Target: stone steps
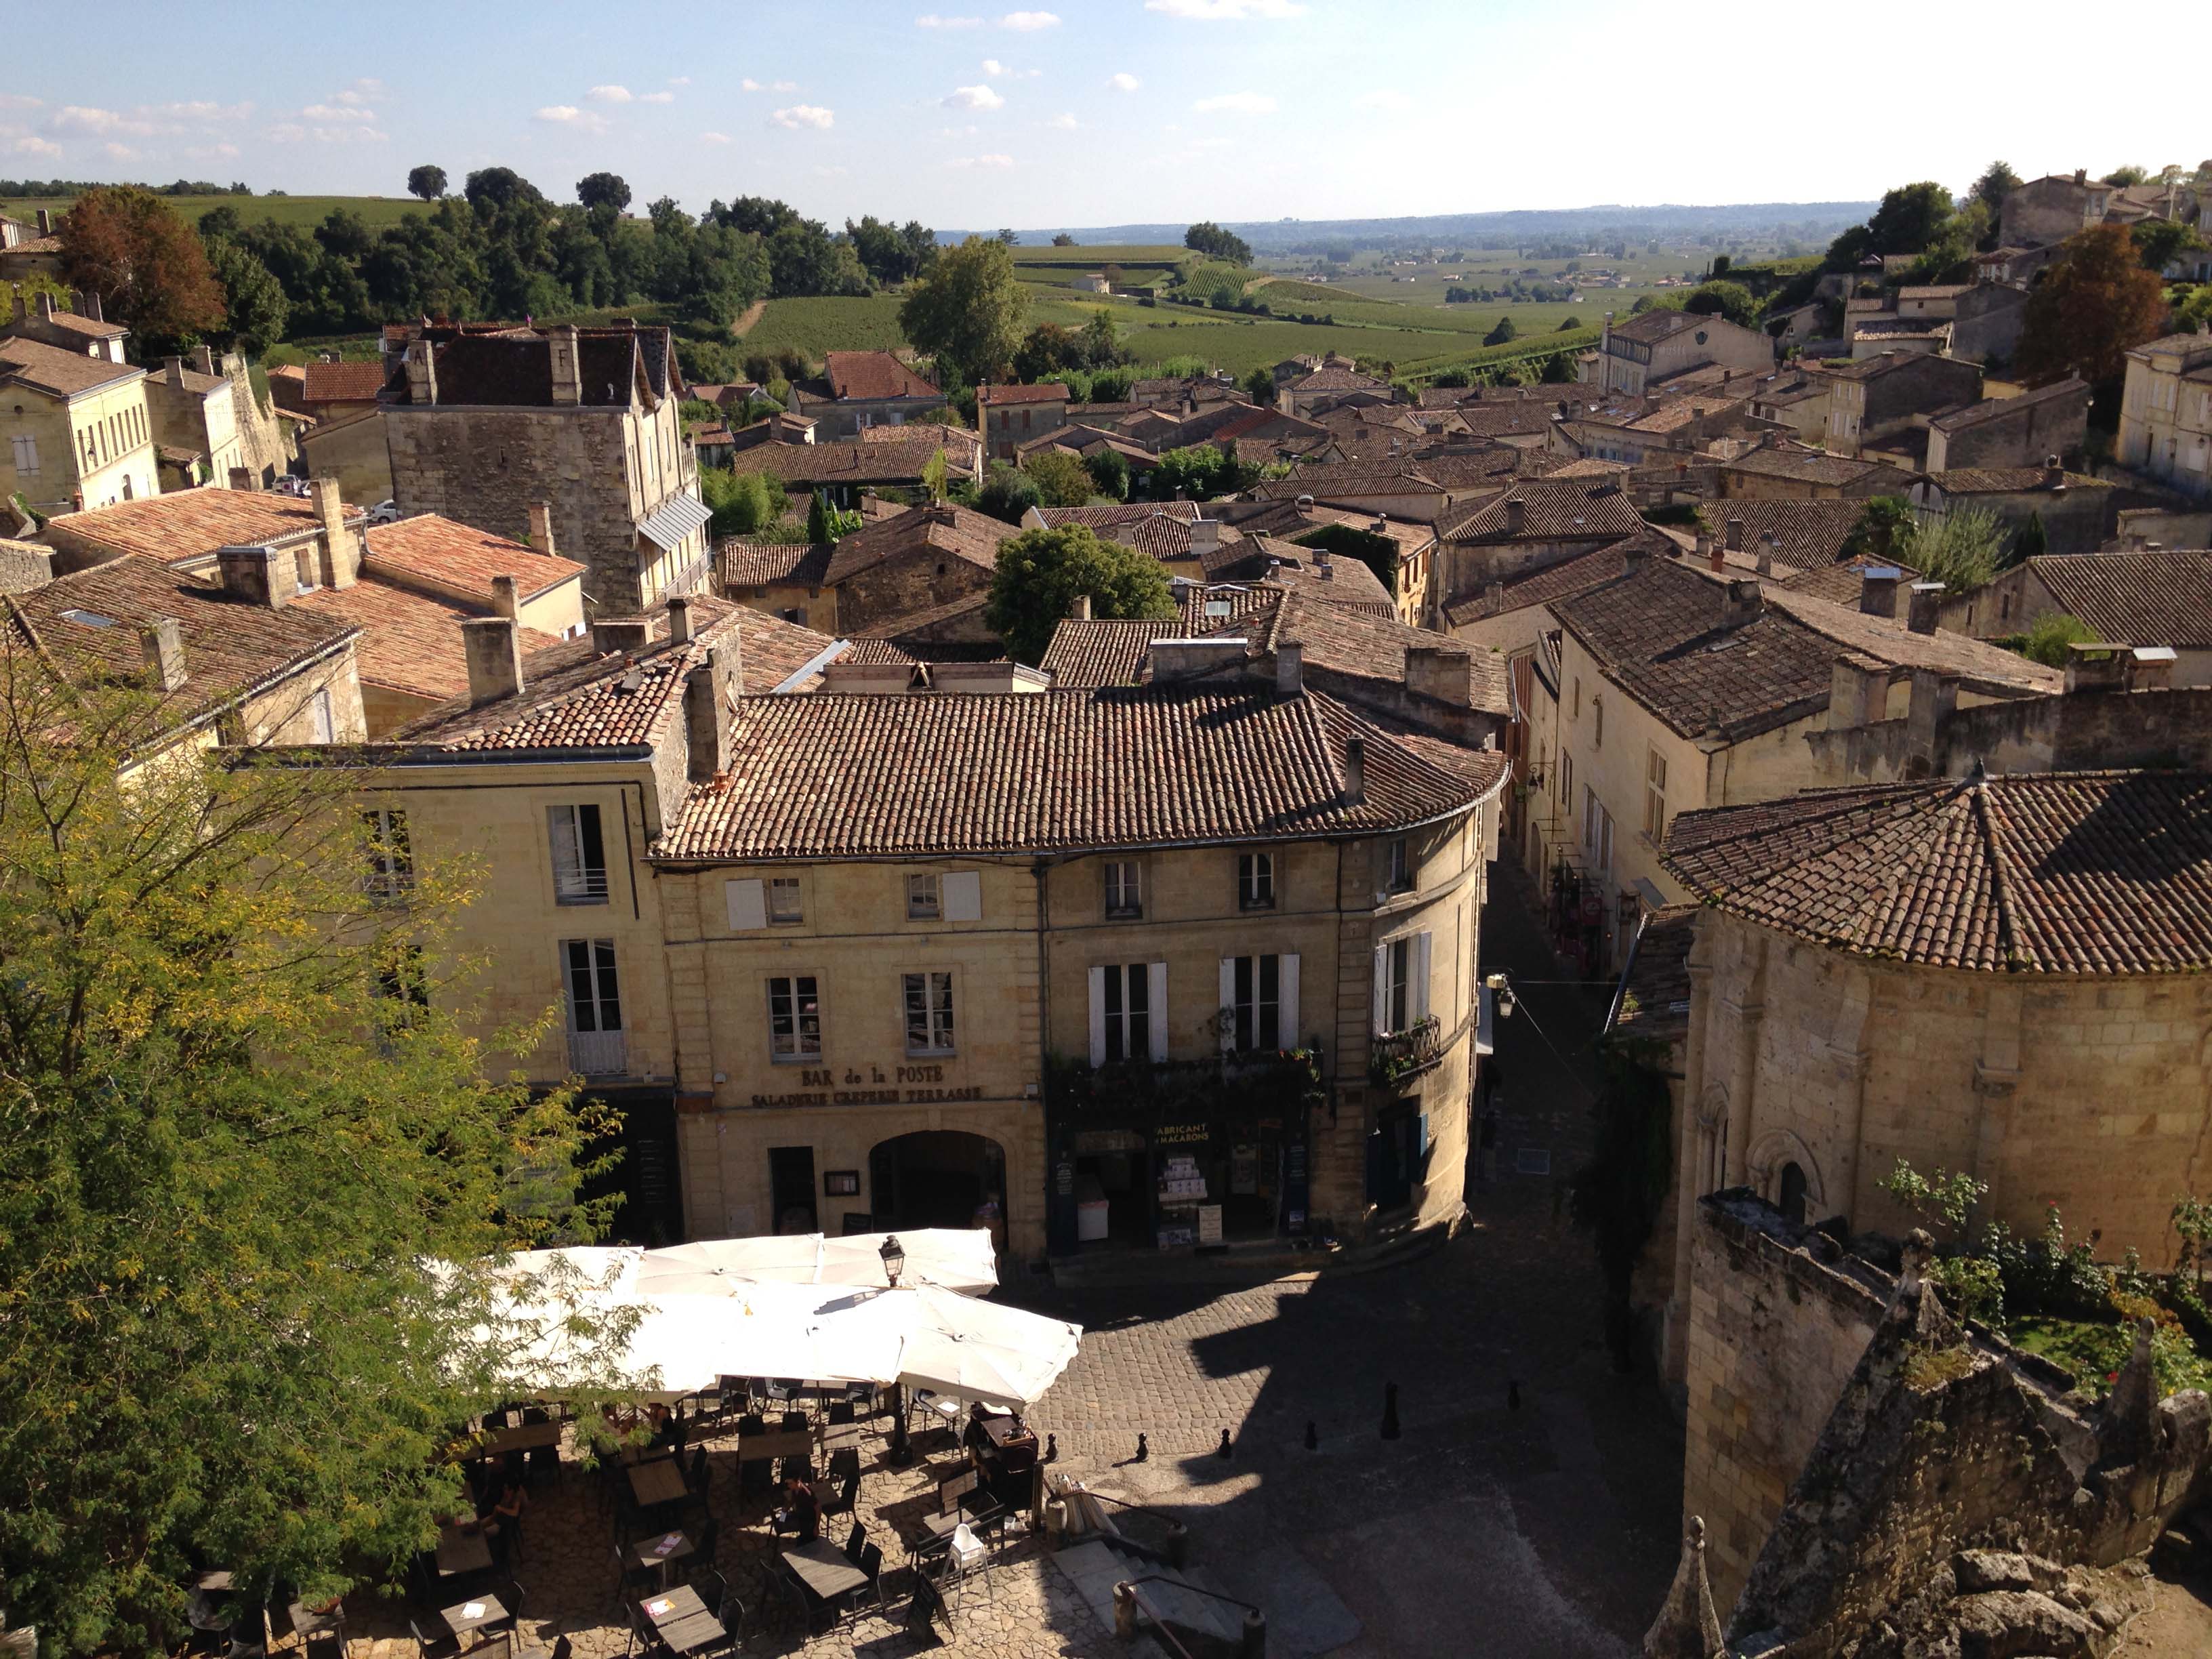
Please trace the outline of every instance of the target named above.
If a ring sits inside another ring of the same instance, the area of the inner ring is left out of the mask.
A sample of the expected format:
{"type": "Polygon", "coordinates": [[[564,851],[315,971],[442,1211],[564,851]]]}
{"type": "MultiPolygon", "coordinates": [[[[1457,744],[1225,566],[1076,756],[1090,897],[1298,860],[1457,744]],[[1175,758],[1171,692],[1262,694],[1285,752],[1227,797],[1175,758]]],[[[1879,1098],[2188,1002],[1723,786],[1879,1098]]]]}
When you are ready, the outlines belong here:
{"type": "MultiPolygon", "coordinates": [[[[1115,1629],[1114,1586],[1125,1580],[1150,1579],[1142,1588],[1143,1599],[1178,1636],[1195,1636],[1209,1648],[1235,1652],[1242,1638],[1242,1610],[1213,1597],[1223,1593],[1216,1582],[1199,1568],[1174,1569],[1130,1556],[1099,1538],[1059,1551],[1052,1559],[1109,1631],[1115,1629]]],[[[1152,1645],[1140,1634],[1138,1650],[1152,1645]]]]}

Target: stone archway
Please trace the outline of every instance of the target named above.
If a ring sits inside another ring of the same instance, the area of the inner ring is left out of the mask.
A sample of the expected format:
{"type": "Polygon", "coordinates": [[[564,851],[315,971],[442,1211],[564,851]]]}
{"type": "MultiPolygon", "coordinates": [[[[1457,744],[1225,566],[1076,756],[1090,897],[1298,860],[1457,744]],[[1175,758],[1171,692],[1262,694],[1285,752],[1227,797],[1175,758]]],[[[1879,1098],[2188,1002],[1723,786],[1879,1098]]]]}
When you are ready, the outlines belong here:
{"type": "Polygon", "coordinates": [[[1751,1150],[1744,1180],[1778,1208],[1790,1209],[1793,1201],[1801,1210],[1800,1219],[1809,1219],[1831,1214],[1820,1164],[1805,1141],[1793,1130],[1776,1129],[1763,1133],[1751,1150]],[[1787,1176],[1789,1191],[1784,1189],[1787,1176]]]}
{"type": "Polygon", "coordinates": [[[989,1225],[1003,1249],[1006,1196],[1005,1151],[996,1139],[966,1131],[924,1129],[878,1142],[869,1153],[871,1220],[877,1230],[989,1225]]]}

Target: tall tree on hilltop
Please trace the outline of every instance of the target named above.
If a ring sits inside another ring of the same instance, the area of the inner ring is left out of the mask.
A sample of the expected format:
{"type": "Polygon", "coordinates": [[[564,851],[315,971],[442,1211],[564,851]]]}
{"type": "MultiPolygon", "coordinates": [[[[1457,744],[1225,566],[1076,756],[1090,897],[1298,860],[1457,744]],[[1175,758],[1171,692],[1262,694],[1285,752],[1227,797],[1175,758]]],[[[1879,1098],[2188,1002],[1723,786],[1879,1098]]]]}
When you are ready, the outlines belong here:
{"type": "Polygon", "coordinates": [[[1253,258],[1252,250],[1245,241],[1213,222],[1208,221],[1192,225],[1186,231],[1183,243],[1186,246],[1213,258],[1241,265],[1250,264],[1253,258]]]}
{"type": "Polygon", "coordinates": [[[2000,213],[2005,200],[2023,182],[2006,161],[1993,161],[1971,188],[1970,195],[1983,203],[1993,216],[2000,213]]]}
{"type": "Polygon", "coordinates": [[[953,382],[971,386],[980,380],[1004,378],[1021,340],[1030,301],[1027,289],[1018,281],[1010,250],[998,240],[971,237],[957,247],[943,252],[930,271],[912,287],[900,309],[900,325],[909,343],[936,357],[948,392],[953,382]]]}
{"type": "Polygon", "coordinates": [[[223,325],[225,315],[223,296],[199,237],[189,224],[152,192],[136,186],[98,186],[78,196],[58,223],[64,275],[70,285],[100,295],[106,316],[133,331],[141,351],[155,354],[223,325]]]}
{"type": "Polygon", "coordinates": [[[2017,357],[2017,368],[2030,374],[2076,374],[2097,386],[2113,387],[2124,375],[2126,351],[2160,333],[2167,312],[2160,276],[2144,269],[2137,245],[2127,227],[2100,224],[2068,239],[2063,252],[2029,295],[2017,357]]]}
{"type": "Polygon", "coordinates": [[[444,194],[447,183],[447,175],[443,168],[433,164],[414,167],[408,174],[406,187],[410,193],[427,202],[436,200],[444,194]]]}

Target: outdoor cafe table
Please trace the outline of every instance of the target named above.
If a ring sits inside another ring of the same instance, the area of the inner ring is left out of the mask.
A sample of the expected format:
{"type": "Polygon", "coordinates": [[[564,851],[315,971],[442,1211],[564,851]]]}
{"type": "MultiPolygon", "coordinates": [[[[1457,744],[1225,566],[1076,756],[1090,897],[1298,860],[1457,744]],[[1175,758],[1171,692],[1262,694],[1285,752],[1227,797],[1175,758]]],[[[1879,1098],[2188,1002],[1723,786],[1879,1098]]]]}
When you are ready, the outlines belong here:
{"type": "Polygon", "coordinates": [[[535,1449],[559,1445],[564,1425],[556,1420],[497,1429],[483,1434],[468,1456],[472,1459],[486,1459],[501,1456],[509,1452],[535,1449]]]}
{"type": "Polygon", "coordinates": [[[809,1462],[814,1448],[813,1436],[810,1429],[787,1431],[775,1430],[739,1437],[738,1456],[740,1462],[780,1458],[793,1458],[809,1462]]]}
{"type": "Polygon", "coordinates": [[[694,1546],[685,1533],[677,1530],[657,1536],[647,1537],[632,1545],[628,1551],[628,1565],[636,1569],[657,1568],[660,1575],[660,1582],[665,1585],[668,1567],[695,1554],[694,1546]],[[660,1547],[663,1544],[669,1545],[665,1551],[660,1547]]]}
{"type": "Polygon", "coordinates": [[[857,1448],[862,1443],[863,1433],[862,1425],[856,1424],[829,1425],[821,1434],[820,1445],[824,1454],[845,1447],[857,1448]]]}
{"type": "Polygon", "coordinates": [[[493,1564],[488,1544],[482,1533],[453,1522],[442,1527],[435,1554],[438,1571],[441,1577],[489,1569],[493,1564]]]}
{"type": "Polygon", "coordinates": [[[672,1455],[633,1465],[628,1472],[631,1490],[641,1508],[681,1501],[690,1495],[679,1462],[672,1455]]]}
{"type": "Polygon", "coordinates": [[[786,1567],[811,1595],[825,1603],[867,1584],[869,1579],[829,1540],[818,1539],[781,1550],[780,1558],[786,1567]]]}
{"type": "Polygon", "coordinates": [[[458,1640],[465,1640],[470,1633],[483,1626],[506,1620],[511,1616],[495,1595],[485,1595],[441,1610],[441,1617],[458,1640]]]}
{"type": "Polygon", "coordinates": [[[726,1639],[726,1630],[708,1610],[692,1588],[686,1585],[641,1601],[637,1605],[653,1624],[659,1639],[677,1655],[688,1655],[726,1639]]]}

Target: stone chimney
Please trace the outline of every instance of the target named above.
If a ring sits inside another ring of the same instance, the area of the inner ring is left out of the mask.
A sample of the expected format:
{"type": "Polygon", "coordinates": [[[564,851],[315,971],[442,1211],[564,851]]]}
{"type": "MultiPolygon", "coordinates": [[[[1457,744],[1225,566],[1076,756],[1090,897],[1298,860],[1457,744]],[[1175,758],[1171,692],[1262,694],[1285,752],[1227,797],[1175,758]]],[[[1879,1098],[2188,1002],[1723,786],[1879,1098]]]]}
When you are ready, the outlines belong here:
{"type": "Polygon", "coordinates": [[[1932,772],[1942,733],[1956,706],[1959,684],[1958,677],[1926,669],[1914,669],[1911,673],[1911,696],[1907,716],[1908,773],[1913,776],[1927,776],[1932,772]]]}
{"type": "Polygon", "coordinates": [[[1737,628],[1755,621],[1763,614],[1763,593],[1761,585],[1756,578],[1732,580],[1727,582],[1722,601],[1718,626],[1724,629],[1737,628]]]}
{"type": "Polygon", "coordinates": [[[1456,708],[1467,708],[1473,703],[1474,654],[1462,647],[1412,646],[1405,651],[1405,683],[1407,691],[1429,697],[1456,708]]]}
{"type": "Polygon", "coordinates": [[[1082,593],[1076,596],[1070,605],[1069,619],[1086,622],[1092,619],[1093,607],[1092,597],[1087,593],[1082,593]]]}
{"type": "Polygon", "coordinates": [[[340,483],[335,477],[313,478],[309,486],[311,501],[322,538],[322,580],[332,589],[348,589],[356,583],[362,551],[357,533],[345,525],[340,483]]]}
{"type": "Polygon", "coordinates": [[[684,645],[692,639],[694,632],[691,599],[687,596],[677,595],[666,601],[669,621],[669,641],[672,645],[684,645]]]}
{"type": "Polygon", "coordinates": [[[1887,719],[1887,667],[1839,656],[1832,664],[1832,680],[1827,729],[1834,731],[1854,729],[1887,719]]]}
{"type": "Polygon", "coordinates": [[[1194,556],[1216,550],[1219,544],[1220,525],[1218,520],[1200,517],[1192,523],[1191,529],[1191,548],[1194,556]]]}
{"type": "Polygon", "coordinates": [[[1767,532],[1761,539],[1755,562],[1756,573],[1762,577],[1771,576],[1774,568],[1774,553],[1778,544],[1778,537],[1773,532],[1767,532]]]}
{"type": "Polygon", "coordinates": [[[1701,529],[1696,532],[1694,542],[1695,556],[1700,561],[1709,560],[1712,550],[1712,539],[1709,532],[1701,529]]]}
{"type": "Polygon", "coordinates": [[[1325,550],[1318,550],[1316,561],[1316,574],[1322,581],[1334,581],[1334,562],[1332,556],[1325,550]]]}
{"type": "Polygon", "coordinates": [[[41,238],[50,237],[53,233],[52,216],[49,209],[36,209],[35,218],[38,236],[41,238]]]}
{"type": "Polygon", "coordinates": [[[186,682],[187,672],[179,623],[172,617],[157,617],[140,629],[142,653],[149,685],[162,693],[174,692],[186,682]]]}
{"type": "Polygon", "coordinates": [[[520,586],[518,578],[509,574],[501,574],[492,577],[493,606],[495,614],[510,620],[520,620],[520,586]]]}
{"type": "Polygon", "coordinates": [[[2044,465],[2044,480],[2046,485],[2054,490],[2064,490],[2067,487],[2066,473],[2060,456],[2054,454],[2046,457],[2044,465]]]}
{"type": "Polygon", "coordinates": [[[296,588],[296,570],[292,553],[265,546],[245,545],[218,548],[216,556],[220,584],[226,592],[247,603],[272,610],[283,608],[296,588]]]}
{"type": "Polygon", "coordinates": [[[1365,799],[1364,743],[1362,738],[1351,738],[1346,743],[1344,781],[1340,799],[1343,805],[1354,806],[1364,804],[1365,799]]]}
{"type": "Polygon", "coordinates": [[[1146,656],[1148,678],[1155,684],[1165,684],[1243,664],[1248,658],[1248,641],[1245,638],[1211,635],[1200,639],[1156,639],[1150,643],[1146,656]]]}
{"type": "Polygon", "coordinates": [[[546,501],[530,502],[527,508],[528,539],[532,550],[547,556],[557,556],[555,533],[552,522],[550,503],[546,501]]]}
{"type": "Polygon", "coordinates": [[[406,345],[404,362],[410,404],[419,406],[434,405],[439,400],[434,349],[428,339],[418,337],[406,345]]]}
{"type": "Polygon", "coordinates": [[[1933,635],[1936,630],[1941,605],[1945,592],[1945,584],[1939,582],[1916,582],[1911,585],[1909,596],[1908,626],[1911,631],[1922,635],[1933,635]]]}
{"type": "Polygon", "coordinates": [[[258,489],[258,477],[249,466],[235,465],[228,469],[228,485],[232,490],[251,492],[258,489]]]}
{"type": "Polygon", "coordinates": [[[556,405],[575,405],[580,404],[581,388],[578,331],[573,323],[556,325],[548,331],[552,403],[556,405]]]}
{"type": "Polygon", "coordinates": [[[643,617],[609,617],[594,619],[591,624],[591,637],[594,652],[601,655],[620,653],[636,653],[645,650],[650,642],[650,622],[643,617]]]}
{"type": "Polygon", "coordinates": [[[1735,552],[1742,550],[1742,542],[1744,522],[1741,518],[1732,515],[1725,522],[1725,545],[1728,551],[1735,552]]]}
{"type": "Polygon", "coordinates": [[[57,310],[54,297],[51,292],[42,291],[37,296],[38,314],[41,319],[51,319],[55,316],[57,310]]]}
{"type": "Polygon", "coordinates": [[[523,688],[523,671],[517,623],[507,617],[471,617],[460,620],[467,670],[470,706],[473,708],[519,694],[523,688]]]}
{"type": "Polygon", "coordinates": [[[162,378],[169,386],[180,391],[184,386],[184,365],[181,356],[170,356],[164,358],[162,378]]]}
{"type": "Polygon", "coordinates": [[[2085,185],[2087,181],[2086,168],[2077,169],[2074,178],[2074,182],[2078,185],[2085,185]]]}
{"type": "Polygon", "coordinates": [[[2064,691],[2069,694],[2125,690],[2130,652],[2129,647],[2094,642],[2077,642],[2069,646],[2069,659],[2065,672],[2064,691]]]}
{"type": "Polygon", "coordinates": [[[709,660],[691,669],[684,679],[684,709],[689,749],[688,775],[692,782],[708,782],[727,769],[729,764],[731,714],[728,695],[733,672],[723,665],[724,653],[719,650],[709,653],[709,660]]]}
{"type": "Polygon", "coordinates": [[[1527,518],[1527,505],[1524,498],[1509,497],[1504,505],[1506,534],[1518,537],[1525,532],[1527,518]]]}
{"type": "Polygon", "coordinates": [[[193,368],[202,374],[214,376],[216,371],[210,346],[202,343],[191,347],[191,356],[193,368]]]}
{"type": "Polygon", "coordinates": [[[1902,572],[1894,566],[1870,564],[1863,567],[1860,609],[1863,614],[1893,619],[1896,612],[1897,590],[1902,580],[1902,572]]]}
{"type": "Polygon", "coordinates": [[[1275,677],[1277,694],[1286,698],[1303,695],[1303,643],[1296,641],[1284,640],[1278,642],[1275,656],[1275,677]]]}
{"type": "Polygon", "coordinates": [[[2127,688],[2130,691],[2170,690],[2178,654],[2172,647],[2136,647],[2130,651],[2127,668],[2127,688]]]}
{"type": "Polygon", "coordinates": [[[1715,574],[1722,573],[1726,568],[1726,549],[1722,542],[1706,540],[1709,568],[1715,574]]]}
{"type": "Polygon", "coordinates": [[[904,695],[913,689],[915,665],[904,663],[860,663],[832,661],[822,669],[823,692],[847,695],[904,695]]]}

